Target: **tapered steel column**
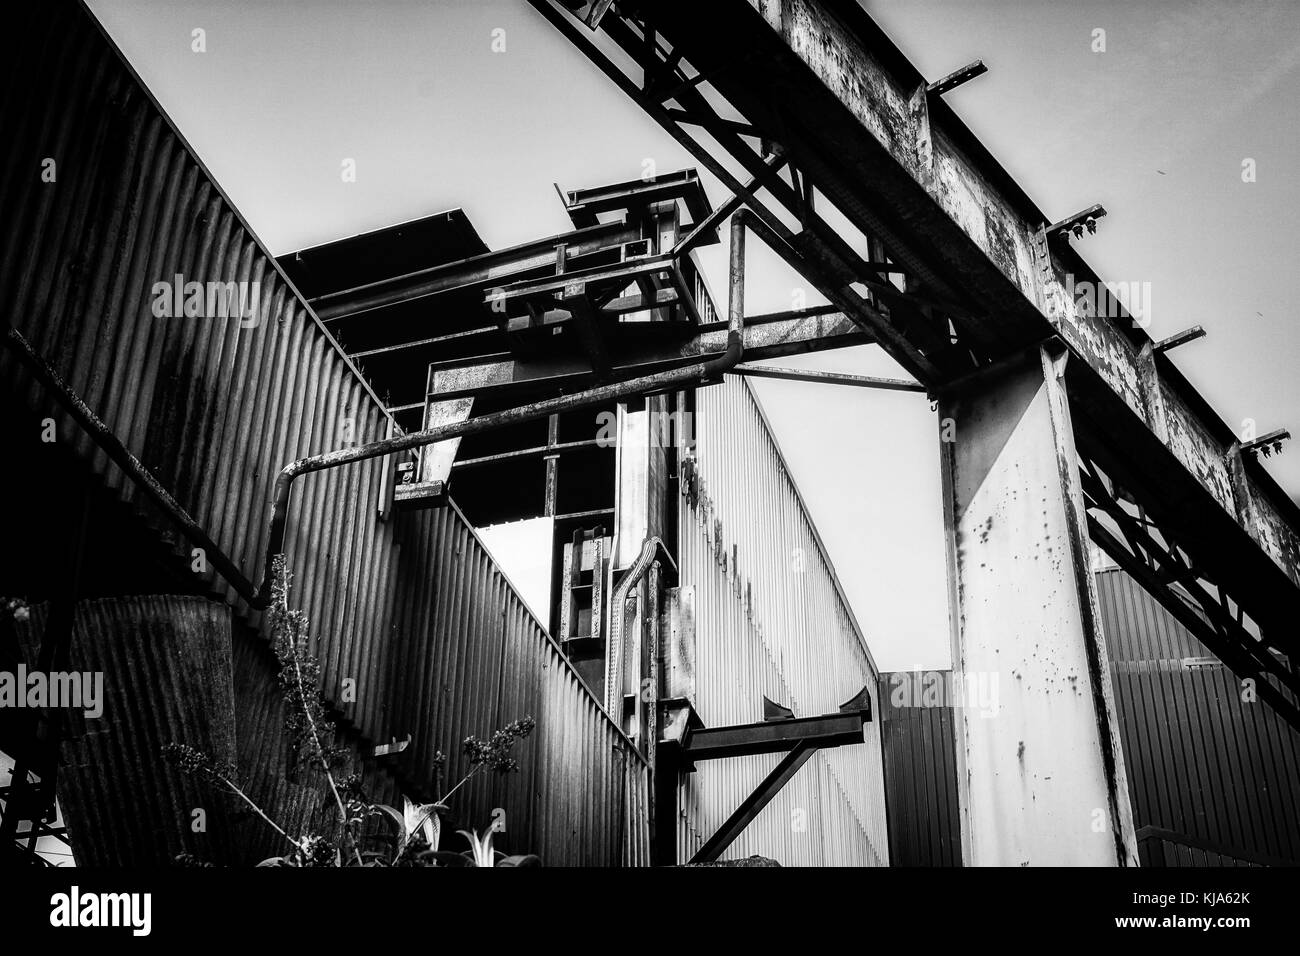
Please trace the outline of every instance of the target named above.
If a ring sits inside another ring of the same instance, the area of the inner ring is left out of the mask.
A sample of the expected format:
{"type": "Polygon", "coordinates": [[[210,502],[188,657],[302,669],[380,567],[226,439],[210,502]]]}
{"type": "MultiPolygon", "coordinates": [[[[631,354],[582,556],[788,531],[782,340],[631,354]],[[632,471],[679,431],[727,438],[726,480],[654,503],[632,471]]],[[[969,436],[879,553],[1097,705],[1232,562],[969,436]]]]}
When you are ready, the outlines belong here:
{"type": "Polygon", "coordinates": [[[1100,629],[1069,410],[1062,379],[1065,356],[1055,359],[1046,349],[941,398],[939,411],[951,596],[955,719],[964,864],[969,865],[1136,865],[1136,848],[1104,641],[1100,629]]]}

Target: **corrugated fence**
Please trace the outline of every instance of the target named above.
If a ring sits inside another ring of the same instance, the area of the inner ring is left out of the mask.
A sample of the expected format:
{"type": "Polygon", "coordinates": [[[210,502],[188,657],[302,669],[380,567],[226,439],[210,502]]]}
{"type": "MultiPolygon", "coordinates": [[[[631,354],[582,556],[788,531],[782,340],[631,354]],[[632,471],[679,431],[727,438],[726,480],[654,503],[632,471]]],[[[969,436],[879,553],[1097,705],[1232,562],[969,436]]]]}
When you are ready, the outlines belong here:
{"type": "MultiPolygon", "coordinates": [[[[1300,860],[1300,737],[1132,579],[1119,568],[1097,573],[1099,605],[1111,663],[1111,672],[1141,863],[1145,866],[1293,865],[1300,860]]],[[[959,819],[942,795],[955,792],[956,778],[951,704],[888,710],[884,723],[892,853],[896,862],[960,866],[959,819]],[[948,845],[957,845],[956,857],[950,855],[948,845]]],[[[889,674],[881,695],[888,696],[894,679],[910,679],[915,689],[929,674],[889,674]]]]}
{"type": "MultiPolygon", "coordinates": [[[[272,482],[281,466],[299,457],[383,437],[390,424],[374,394],[297,294],[83,7],[59,0],[35,12],[7,69],[2,123],[12,143],[0,171],[0,196],[7,220],[0,266],[0,306],[13,323],[202,525],[251,580],[260,574],[272,482]],[[233,283],[255,310],[215,319],[212,283],[233,283]]],[[[462,769],[458,741],[531,712],[539,730],[524,746],[524,772],[507,782],[484,782],[467,797],[482,826],[493,806],[506,806],[513,837],[551,863],[643,862],[645,855],[645,765],[577,678],[454,508],[384,519],[379,514],[382,463],[374,460],[307,476],[295,485],[286,550],[295,575],[292,602],[307,614],[322,662],[326,695],[367,742],[413,737],[398,769],[411,788],[432,798],[431,755],[443,749],[452,781],[462,769]],[[355,701],[345,697],[346,680],[355,681],[355,701]]],[[[167,525],[138,491],[69,421],[59,421],[59,440],[73,442],[96,474],[160,528],[167,525]]],[[[6,354],[0,362],[7,393],[42,411],[55,407],[6,354]]],[[[247,619],[242,601],[207,569],[211,588],[247,619]]],[[[184,561],[197,560],[186,542],[175,543],[184,561]]]]}
{"type": "Polygon", "coordinates": [[[951,681],[951,671],[897,672],[881,675],[881,723],[889,817],[890,851],[892,866],[962,866],[962,855],[954,741],[954,709],[947,691],[951,681]]]}
{"type": "Polygon", "coordinates": [[[1135,823],[1140,835],[1145,828],[1149,837],[1140,844],[1144,864],[1173,865],[1219,858],[1246,861],[1300,861],[1300,736],[1279,718],[1128,575],[1118,569],[1098,573],[1098,596],[1110,655],[1135,823]]]}

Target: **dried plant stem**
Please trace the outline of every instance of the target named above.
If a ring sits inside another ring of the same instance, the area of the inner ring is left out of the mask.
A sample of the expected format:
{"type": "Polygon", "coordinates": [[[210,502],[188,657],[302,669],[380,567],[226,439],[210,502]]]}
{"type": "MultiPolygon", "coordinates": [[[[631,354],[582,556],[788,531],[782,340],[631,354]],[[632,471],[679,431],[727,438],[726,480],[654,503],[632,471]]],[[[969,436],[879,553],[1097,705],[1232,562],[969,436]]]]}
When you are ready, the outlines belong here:
{"type": "Polygon", "coordinates": [[[260,817],[296,849],[301,851],[301,845],[276,823],[237,785],[233,781],[216,771],[208,770],[207,772],[215,779],[225,786],[227,790],[240,798],[260,817]]]}
{"type": "Polygon", "coordinates": [[[298,687],[299,701],[309,725],[311,739],[314,746],[316,759],[325,775],[339,811],[342,824],[344,838],[350,839],[352,852],[358,865],[364,865],[355,841],[351,840],[347,827],[347,812],[321,745],[316,725],[305,695],[298,655],[298,647],[295,635],[291,635],[291,648],[295,677],[298,687]]]}

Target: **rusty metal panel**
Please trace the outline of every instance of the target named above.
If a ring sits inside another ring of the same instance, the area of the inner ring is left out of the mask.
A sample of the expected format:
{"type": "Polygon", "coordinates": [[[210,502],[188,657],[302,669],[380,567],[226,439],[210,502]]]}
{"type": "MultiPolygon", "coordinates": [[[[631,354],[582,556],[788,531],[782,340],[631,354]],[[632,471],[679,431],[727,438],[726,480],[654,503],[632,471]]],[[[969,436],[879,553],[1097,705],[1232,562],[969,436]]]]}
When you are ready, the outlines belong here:
{"type": "Polygon", "coordinates": [[[1300,537],[1283,512],[1291,502],[1280,502],[1274,497],[1273,490],[1276,486],[1262,485],[1247,471],[1247,479],[1251,501],[1255,512],[1257,537],[1261,545],[1278,566],[1288,573],[1294,580],[1300,583],[1300,537]]]}
{"type": "Polygon", "coordinates": [[[888,810],[890,859],[893,866],[961,866],[960,810],[958,804],[953,700],[949,696],[951,671],[884,673],[880,684],[881,712],[880,717],[888,810]]]}
{"type": "Polygon", "coordinates": [[[1207,489],[1229,514],[1236,514],[1231,477],[1224,459],[1226,448],[1191,414],[1182,398],[1162,380],[1160,384],[1168,435],[1167,444],[1191,474],[1207,489]]]}
{"type": "MultiPolygon", "coordinates": [[[[0,308],[250,578],[259,573],[272,485],[282,465],[303,456],[385,437],[391,424],[377,396],[308,307],[87,12],[78,4],[57,1],[43,8],[11,70],[2,121],[16,143],[0,165],[0,199],[10,223],[0,255],[0,308]],[[188,284],[242,282],[256,308],[224,318],[205,300],[199,314],[164,317],[157,283],[188,284]],[[55,160],[55,181],[40,183],[44,158],[55,160]]],[[[540,726],[523,748],[521,774],[500,781],[477,780],[457,797],[474,823],[484,827],[494,806],[507,809],[509,839],[553,864],[646,861],[645,766],[584,687],[454,508],[381,520],[382,459],[306,475],[295,488],[285,549],[294,575],[291,602],[306,613],[322,665],[324,691],[362,746],[413,735],[398,771],[403,783],[432,798],[430,762],[440,748],[456,774],[461,740],[531,712],[540,726]],[[345,679],[355,680],[355,701],[341,694],[345,679]]],[[[178,557],[245,621],[260,620],[79,431],[76,450],[94,473],[172,541],[178,557]]],[[[4,354],[0,374],[21,402],[58,417],[53,405],[4,354]]]]}
{"type": "Polygon", "coordinates": [[[1030,230],[1038,224],[1026,223],[1022,215],[978,169],[954,139],[937,128],[931,130],[932,162],[930,189],[937,202],[1002,272],[1033,302],[1038,297],[1038,282],[1030,230]]]}
{"type": "Polygon", "coordinates": [[[1243,684],[1129,576],[1114,568],[1097,574],[1099,602],[1108,645],[1134,817],[1146,862],[1162,865],[1193,865],[1208,853],[1239,860],[1300,862],[1300,736],[1259,700],[1243,700],[1243,684]],[[1164,836],[1142,836],[1154,828],[1164,836]]]}
{"type": "Polygon", "coordinates": [[[1093,298],[1102,303],[1102,310],[1112,306],[1113,300],[1109,298],[1102,283],[1090,272],[1080,275],[1067,271],[1067,266],[1055,258],[1051,261],[1052,280],[1043,290],[1048,316],[1067,343],[1085,358],[1087,362],[1143,421],[1148,421],[1148,414],[1139,382],[1137,360],[1138,350],[1121,328],[1121,323],[1133,320],[1129,318],[1100,318],[1086,309],[1097,309],[1086,296],[1076,300],[1070,293],[1077,283],[1091,283],[1089,288],[1098,290],[1093,298]]]}
{"type": "MultiPolygon", "coordinates": [[[[694,591],[696,709],[707,726],[745,723],[761,717],[763,695],[792,708],[799,717],[831,712],[866,686],[871,693],[873,714],[879,714],[877,671],[824,549],[753,392],[744,380],[728,376],[722,384],[696,391],[694,428],[699,492],[694,506],[685,495],[679,502],[679,560],[681,585],[694,591]]],[[[885,865],[889,860],[879,722],[867,723],[864,744],[818,752],[734,842],[723,858],[762,854],[787,865],[885,865]]],[[[779,761],[776,755],[703,762],[680,785],[679,859],[688,859],[779,761]]]]}

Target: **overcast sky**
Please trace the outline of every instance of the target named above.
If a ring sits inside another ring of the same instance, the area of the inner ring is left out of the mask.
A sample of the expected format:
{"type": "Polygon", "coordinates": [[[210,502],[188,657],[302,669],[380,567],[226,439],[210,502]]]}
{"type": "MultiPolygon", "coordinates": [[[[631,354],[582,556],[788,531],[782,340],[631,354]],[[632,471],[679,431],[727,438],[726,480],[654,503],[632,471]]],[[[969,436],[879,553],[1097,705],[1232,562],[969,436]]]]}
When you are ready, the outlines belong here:
{"type": "MultiPolygon", "coordinates": [[[[1300,4],[1286,0],[1130,2],[999,0],[887,0],[864,4],[926,77],[937,78],[979,57],[991,70],[946,98],[1051,219],[1101,202],[1110,214],[1077,248],[1105,280],[1151,282],[1151,333],[1156,339],[1199,323],[1210,336],[1175,353],[1177,363],[1230,424],[1253,417],[1260,432],[1300,423],[1296,312],[1291,296],[1300,229],[1289,215],[1300,208],[1300,4]],[[1242,183],[1242,161],[1255,160],[1256,182],[1242,183]],[[1105,30],[1105,52],[1093,52],[1096,29],[1105,30]]],[[[498,248],[570,229],[554,190],[636,178],[649,157],[661,173],[695,163],[522,0],[370,0],[366,3],[205,0],[90,0],[91,7],[273,255],[462,206],[490,248],[498,248]],[[341,182],[342,159],[356,159],[357,182],[341,182]],[[206,53],[190,51],[194,28],[206,31],[206,53]],[[496,29],[505,30],[505,53],[491,51],[496,29]]],[[[762,380],[756,386],[881,669],[948,666],[948,633],[935,421],[925,397],[762,380]]],[[[875,349],[861,348],[779,362],[841,371],[902,374],[875,349]]],[[[746,301],[750,313],[786,309],[798,279],[770,262],[746,301]]],[[[1264,463],[1293,497],[1300,488],[1300,445],[1264,463]]],[[[711,249],[704,260],[714,290],[726,290],[722,249],[711,249]]],[[[705,174],[715,203],[727,194],[705,174]]]]}

